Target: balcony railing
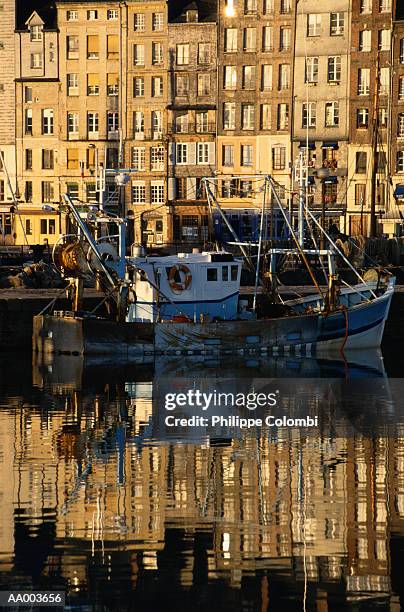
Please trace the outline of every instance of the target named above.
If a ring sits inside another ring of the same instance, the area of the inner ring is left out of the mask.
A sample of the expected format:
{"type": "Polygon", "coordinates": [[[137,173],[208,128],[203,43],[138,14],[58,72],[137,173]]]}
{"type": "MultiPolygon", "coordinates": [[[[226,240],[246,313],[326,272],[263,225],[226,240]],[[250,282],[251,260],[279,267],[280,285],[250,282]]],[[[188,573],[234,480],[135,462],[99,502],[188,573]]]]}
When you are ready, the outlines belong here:
{"type": "Polygon", "coordinates": [[[169,124],[168,129],[168,134],[211,134],[216,132],[216,123],[210,123],[201,125],[193,122],[188,123],[183,125],[174,123],[169,124]]]}
{"type": "Polygon", "coordinates": [[[149,129],[146,129],[141,131],[135,130],[133,132],[133,139],[139,141],[162,141],[164,137],[166,132],[149,129]]]}

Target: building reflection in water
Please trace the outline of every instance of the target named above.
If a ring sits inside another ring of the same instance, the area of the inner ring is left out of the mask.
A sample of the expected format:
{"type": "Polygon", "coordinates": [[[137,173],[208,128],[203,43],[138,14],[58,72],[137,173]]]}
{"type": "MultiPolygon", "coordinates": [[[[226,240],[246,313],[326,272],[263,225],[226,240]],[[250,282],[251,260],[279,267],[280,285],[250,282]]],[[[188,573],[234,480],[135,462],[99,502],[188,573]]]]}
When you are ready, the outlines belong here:
{"type": "MultiPolygon", "coordinates": [[[[8,388],[0,398],[0,585],[58,586],[67,590],[72,605],[91,601],[103,609],[132,609],[134,602],[152,610],[156,596],[185,609],[197,597],[202,609],[275,610],[282,604],[300,610],[305,596],[308,610],[353,609],[361,602],[384,602],[390,610],[400,610],[400,553],[404,526],[404,428],[398,423],[395,437],[355,435],[333,438],[328,431],[319,436],[305,436],[302,431],[281,429],[275,435],[263,430],[243,431],[238,438],[171,442],[153,438],[153,380],[148,369],[137,368],[122,381],[97,376],[61,381],[60,373],[47,366],[45,380],[43,371],[34,371],[34,385],[23,384],[19,393],[8,388]]],[[[364,396],[358,410],[365,411],[373,398],[364,396]]]]}

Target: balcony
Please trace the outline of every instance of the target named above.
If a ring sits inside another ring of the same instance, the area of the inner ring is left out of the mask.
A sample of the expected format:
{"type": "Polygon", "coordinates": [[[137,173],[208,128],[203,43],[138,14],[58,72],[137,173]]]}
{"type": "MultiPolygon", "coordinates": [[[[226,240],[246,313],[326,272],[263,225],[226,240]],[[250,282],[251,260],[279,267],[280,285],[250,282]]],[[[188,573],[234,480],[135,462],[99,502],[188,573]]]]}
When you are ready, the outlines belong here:
{"type": "Polygon", "coordinates": [[[216,123],[210,123],[202,125],[193,122],[189,122],[186,124],[179,124],[173,123],[169,124],[168,129],[168,134],[216,134],[216,123]]]}
{"type": "Polygon", "coordinates": [[[133,130],[133,139],[137,141],[162,141],[164,137],[166,132],[149,129],[143,130],[133,130]]]}

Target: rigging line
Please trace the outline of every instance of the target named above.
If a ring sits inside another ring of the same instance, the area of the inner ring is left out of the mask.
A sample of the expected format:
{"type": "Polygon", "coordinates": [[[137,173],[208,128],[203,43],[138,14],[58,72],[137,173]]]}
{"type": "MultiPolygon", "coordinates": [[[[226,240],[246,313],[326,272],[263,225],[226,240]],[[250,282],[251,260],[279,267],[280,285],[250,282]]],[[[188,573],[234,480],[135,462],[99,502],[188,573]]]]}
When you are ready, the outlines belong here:
{"type": "MultiPolygon", "coordinates": [[[[310,232],[313,243],[316,250],[319,251],[319,248],[315,239],[314,233],[313,230],[312,225],[309,221],[307,213],[307,210],[305,210],[305,216],[308,228],[309,227],[310,232]]],[[[328,276],[323,263],[322,257],[319,257],[320,265],[322,269],[327,285],[328,283],[328,276]]]]}
{"type": "Polygon", "coordinates": [[[16,196],[12,186],[7,166],[5,162],[4,154],[2,150],[0,150],[0,160],[6,175],[7,182],[9,190],[11,194],[13,201],[20,223],[23,233],[26,244],[29,248],[29,244],[25,230],[22,220],[16,196]]]}
{"type": "Polygon", "coordinates": [[[274,195],[275,199],[288,227],[294,241],[305,265],[314,284],[322,298],[325,302],[325,297],[322,292],[312,271],[310,265],[302,248],[299,243],[292,226],[284,210],[278,195],[271,182],[272,180],[270,176],[268,176],[268,181],[272,188],[272,194],[274,195]]]}

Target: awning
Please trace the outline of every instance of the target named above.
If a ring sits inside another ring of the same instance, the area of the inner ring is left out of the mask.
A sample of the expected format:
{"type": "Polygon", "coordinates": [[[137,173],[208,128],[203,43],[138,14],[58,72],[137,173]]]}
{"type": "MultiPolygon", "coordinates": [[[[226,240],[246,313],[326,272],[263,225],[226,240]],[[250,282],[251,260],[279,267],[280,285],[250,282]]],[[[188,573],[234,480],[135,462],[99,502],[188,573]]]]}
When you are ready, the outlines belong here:
{"type": "Polygon", "coordinates": [[[396,188],[394,192],[394,198],[399,199],[404,199],[404,184],[400,184],[396,185],[396,188]]]}
{"type": "Polygon", "coordinates": [[[323,183],[328,184],[334,184],[338,183],[338,179],[337,176],[328,176],[330,177],[326,177],[323,181],[323,183]]]}
{"type": "Polygon", "coordinates": [[[337,142],[323,142],[322,147],[322,149],[335,149],[333,150],[339,149],[339,146],[337,142]]]}
{"type": "Polygon", "coordinates": [[[310,150],[314,150],[316,147],[315,142],[308,142],[308,143],[305,141],[300,141],[299,146],[299,148],[307,148],[310,150]]]}

